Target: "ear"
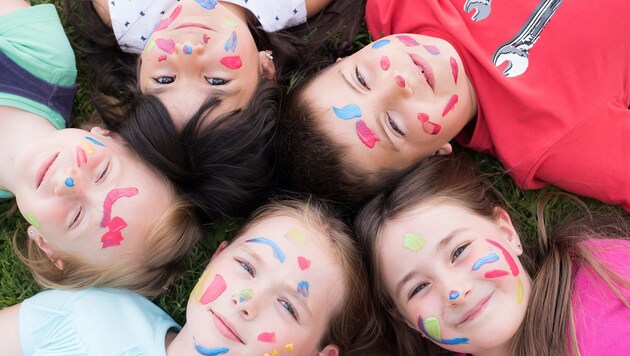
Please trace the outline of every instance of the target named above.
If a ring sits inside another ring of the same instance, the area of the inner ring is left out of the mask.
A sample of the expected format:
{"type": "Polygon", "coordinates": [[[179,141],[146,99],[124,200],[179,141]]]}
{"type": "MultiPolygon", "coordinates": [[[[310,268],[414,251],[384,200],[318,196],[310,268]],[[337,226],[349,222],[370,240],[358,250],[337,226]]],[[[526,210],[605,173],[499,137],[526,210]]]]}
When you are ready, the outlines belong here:
{"type": "Polygon", "coordinates": [[[346,58],[344,57],[338,57],[335,62],[336,63],[338,63],[344,60],[346,58]]]}
{"type": "Polygon", "coordinates": [[[273,61],[273,57],[265,51],[259,51],[260,66],[259,70],[264,78],[268,80],[274,80],[275,78],[276,70],[275,65],[273,61]]]}
{"type": "Polygon", "coordinates": [[[507,211],[500,207],[494,207],[494,213],[496,221],[500,230],[501,237],[512,247],[517,256],[521,255],[523,251],[522,244],[520,238],[511,221],[511,219],[507,211]]]}
{"type": "Polygon", "coordinates": [[[125,142],[124,138],[117,133],[97,126],[95,126],[90,129],[90,133],[91,133],[98,136],[111,138],[119,142],[123,143],[125,142]]]}
{"type": "Polygon", "coordinates": [[[331,345],[329,344],[316,354],[319,356],[338,356],[340,352],[339,347],[335,345],[331,345]]]}
{"type": "Polygon", "coordinates": [[[452,150],[452,145],[449,143],[447,143],[442,146],[442,147],[438,149],[437,154],[438,155],[448,155],[452,153],[453,149],[452,150]]]}
{"type": "Polygon", "coordinates": [[[222,241],[213,254],[211,258],[211,260],[216,256],[224,249],[228,246],[228,242],[224,240],[225,241],[222,241]]]}
{"type": "Polygon", "coordinates": [[[48,257],[56,268],[60,270],[64,270],[64,262],[57,255],[52,246],[48,244],[46,240],[40,235],[38,231],[35,227],[31,225],[27,230],[28,235],[37,245],[48,257]]]}

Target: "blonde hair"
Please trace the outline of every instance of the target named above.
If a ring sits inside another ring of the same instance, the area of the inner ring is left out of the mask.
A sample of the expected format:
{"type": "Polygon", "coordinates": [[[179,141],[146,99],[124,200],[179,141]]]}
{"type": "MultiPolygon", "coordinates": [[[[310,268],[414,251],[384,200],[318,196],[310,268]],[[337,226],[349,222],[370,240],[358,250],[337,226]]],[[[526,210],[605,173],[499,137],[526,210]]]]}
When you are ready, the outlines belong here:
{"type": "Polygon", "coordinates": [[[338,213],[328,204],[311,196],[304,200],[290,199],[274,200],[255,211],[249,220],[239,231],[242,232],[268,218],[279,215],[293,217],[326,236],[328,241],[323,241],[333,254],[338,262],[343,273],[344,296],[336,302],[336,307],[330,316],[326,332],[322,336],[319,343],[320,349],[330,344],[337,345],[342,353],[346,354],[351,351],[357,346],[355,341],[362,332],[369,314],[369,295],[366,277],[359,248],[356,244],[347,225],[338,218],[338,213]]]}
{"type": "Polygon", "coordinates": [[[157,217],[144,236],[140,250],[142,254],[134,253],[124,254],[104,266],[94,264],[87,260],[70,256],[60,255],[64,262],[63,270],[56,268],[48,257],[37,245],[33,238],[19,239],[15,233],[13,239],[13,248],[19,259],[28,266],[37,282],[46,288],[79,289],[95,286],[116,287],[127,288],[143,295],[151,297],[158,295],[178,276],[183,272],[190,252],[201,236],[201,227],[192,204],[183,198],[177,197],[170,207],[157,217]]]}

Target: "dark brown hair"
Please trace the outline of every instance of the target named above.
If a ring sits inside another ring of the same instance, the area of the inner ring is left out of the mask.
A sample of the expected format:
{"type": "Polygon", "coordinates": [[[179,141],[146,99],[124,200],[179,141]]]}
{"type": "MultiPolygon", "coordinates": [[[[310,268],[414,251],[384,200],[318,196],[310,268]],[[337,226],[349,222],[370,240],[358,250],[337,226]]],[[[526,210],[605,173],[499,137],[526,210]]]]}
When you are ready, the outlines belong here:
{"type": "MultiPolygon", "coordinates": [[[[606,238],[628,239],[630,235],[628,218],[614,215],[580,218],[568,217],[566,223],[559,224],[548,235],[544,223],[543,208],[547,199],[540,202],[538,220],[539,227],[537,243],[525,249],[521,260],[529,275],[533,277],[532,291],[524,321],[513,339],[511,355],[568,355],[567,339],[572,341],[572,350],[578,350],[573,325],[571,302],[573,263],[591,268],[608,284],[627,307],[628,305],[619,292],[618,287],[629,285],[626,281],[603,264],[582,242],[589,239],[606,238]]],[[[506,207],[501,195],[486,178],[468,160],[461,156],[435,157],[409,174],[396,186],[378,195],[362,209],[357,219],[357,234],[364,247],[369,250],[370,261],[369,276],[373,284],[373,298],[380,313],[386,314],[396,308],[381,279],[377,256],[380,236],[386,222],[415,207],[434,201],[456,204],[484,217],[496,219],[497,207],[506,207]]],[[[403,355],[436,355],[445,353],[445,351],[402,323],[389,318],[389,327],[393,328],[398,354],[403,355]]]]}

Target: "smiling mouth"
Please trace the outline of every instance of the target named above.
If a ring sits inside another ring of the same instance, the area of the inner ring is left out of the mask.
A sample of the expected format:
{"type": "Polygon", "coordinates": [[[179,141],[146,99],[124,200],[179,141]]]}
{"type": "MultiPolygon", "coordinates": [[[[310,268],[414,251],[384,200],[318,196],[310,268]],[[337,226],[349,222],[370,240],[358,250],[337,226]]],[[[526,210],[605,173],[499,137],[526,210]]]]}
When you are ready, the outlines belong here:
{"type": "Polygon", "coordinates": [[[211,312],[213,317],[213,321],[215,326],[219,332],[221,334],[225,337],[229,339],[234,341],[239,342],[245,345],[245,343],[238,334],[230,323],[224,320],[221,316],[216,314],[212,310],[211,312]]]}
{"type": "Polygon", "coordinates": [[[176,28],[176,29],[191,28],[198,28],[207,30],[211,30],[211,29],[204,25],[199,23],[184,23],[176,28]]]}
{"type": "Polygon", "coordinates": [[[489,301],[493,295],[495,293],[493,293],[481,301],[470,311],[466,314],[458,324],[459,325],[463,324],[472,320],[479,316],[487,306],[489,301]]]}
{"type": "Polygon", "coordinates": [[[40,167],[37,172],[36,179],[36,190],[40,187],[47,173],[54,162],[57,158],[59,154],[59,152],[57,152],[50,157],[45,161],[44,161],[40,167]]]}
{"type": "Polygon", "coordinates": [[[435,88],[434,76],[433,71],[431,67],[425,59],[415,54],[410,54],[410,57],[420,72],[422,77],[426,80],[427,83],[434,92],[435,88]]]}

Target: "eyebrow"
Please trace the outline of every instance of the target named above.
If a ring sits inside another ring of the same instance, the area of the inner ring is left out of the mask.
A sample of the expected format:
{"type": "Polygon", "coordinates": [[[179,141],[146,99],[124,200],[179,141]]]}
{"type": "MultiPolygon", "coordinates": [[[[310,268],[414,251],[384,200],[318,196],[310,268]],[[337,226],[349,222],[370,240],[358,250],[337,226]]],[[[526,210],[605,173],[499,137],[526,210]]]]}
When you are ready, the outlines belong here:
{"type": "MultiPolygon", "coordinates": [[[[439,254],[451,241],[451,240],[465,229],[459,228],[461,229],[456,229],[452,231],[444,238],[439,242],[435,249],[435,255],[439,254]]],[[[406,283],[408,283],[411,278],[415,276],[416,272],[412,270],[404,276],[396,286],[394,295],[399,296],[402,288],[406,283]]]]}

